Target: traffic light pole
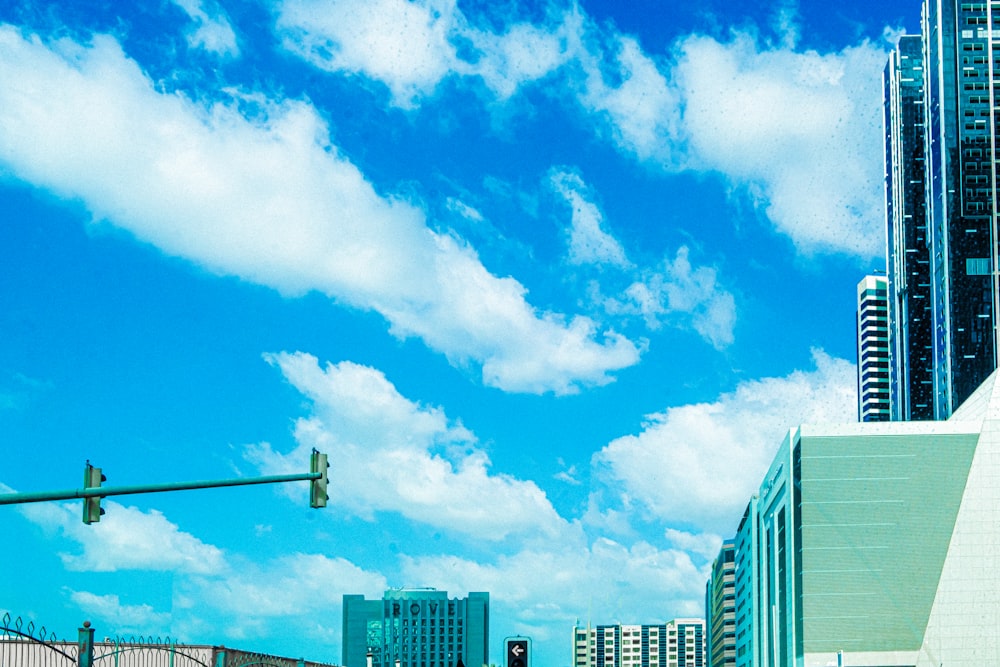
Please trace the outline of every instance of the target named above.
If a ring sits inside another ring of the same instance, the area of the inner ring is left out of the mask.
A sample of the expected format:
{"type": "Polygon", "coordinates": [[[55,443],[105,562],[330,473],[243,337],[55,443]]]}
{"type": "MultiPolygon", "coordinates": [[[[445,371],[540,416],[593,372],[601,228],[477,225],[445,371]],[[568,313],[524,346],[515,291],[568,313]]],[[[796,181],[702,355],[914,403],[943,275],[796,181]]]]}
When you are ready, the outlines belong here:
{"type": "Polygon", "coordinates": [[[0,494],[0,505],[76,499],[81,498],[102,497],[120,495],[128,495],[209,488],[319,480],[325,473],[310,473],[216,480],[126,486],[90,487],[60,491],[0,494]]]}
{"type": "Polygon", "coordinates": [[[79,499],[84,499],[83,521],[88,524],[99,521],[104,511],[100,506],[100,497],[210,488],[306,481],[311,481],[310,506],[315,508],[327,506],[328,469],[327,456],[314,449],[311,456],[309,473],[215,480],[122,486],[101,486],[105,478],[100,469],[86,463],[83,488],[57,491],[0,494],[0,505],[79,499]]]}

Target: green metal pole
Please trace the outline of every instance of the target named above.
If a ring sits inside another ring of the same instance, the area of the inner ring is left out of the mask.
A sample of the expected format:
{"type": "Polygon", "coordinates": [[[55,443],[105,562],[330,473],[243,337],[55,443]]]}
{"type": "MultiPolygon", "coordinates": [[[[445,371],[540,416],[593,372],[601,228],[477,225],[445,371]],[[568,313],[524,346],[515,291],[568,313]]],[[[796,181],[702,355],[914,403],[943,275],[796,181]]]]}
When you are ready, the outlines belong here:
{"type": "Polygon", "coordinates": [[[82,627],[78,629],[78,667],[93,667],[93,643],[94,631],[89,621],[85,621],[82,627]]]}
{"type": "Polygon", "coordinates": [[[298,481],[312,481],[323,477],[323,472],[307,473],[221,480],[212,480],[188,482],[108,487],[89,487],[61,491],[0,494],[0,505],[100,497],[210,488],[279,483],[298,481]]]}

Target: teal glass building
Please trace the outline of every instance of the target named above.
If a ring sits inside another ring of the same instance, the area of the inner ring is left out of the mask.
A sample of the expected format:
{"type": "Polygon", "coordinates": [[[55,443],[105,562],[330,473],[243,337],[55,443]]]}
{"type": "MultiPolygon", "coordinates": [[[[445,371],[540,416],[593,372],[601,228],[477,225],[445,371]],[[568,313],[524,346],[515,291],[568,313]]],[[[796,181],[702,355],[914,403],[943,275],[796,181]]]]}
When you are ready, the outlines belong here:
{"type": "Polygon", "coordinates": [[[829,665],[880,667],[974,667],[1000,664],[1000,472],[1000,389],[995,372],[947,421],[877,422],[795,428],[787,435],[740,524],[735,541],[737,664],[759,667],[819,667],[829,665]]]}
{"type": "Polygon", "coordinates": [[[466,598],[449,598],[446,592],[433,589],[390,589],[381,599],[369,600],[362,595],[343,595],[343,667],[454,667],[459,664],[469,667],[480,667],[489,664],[489,593],[472,591],[466,598]]]}

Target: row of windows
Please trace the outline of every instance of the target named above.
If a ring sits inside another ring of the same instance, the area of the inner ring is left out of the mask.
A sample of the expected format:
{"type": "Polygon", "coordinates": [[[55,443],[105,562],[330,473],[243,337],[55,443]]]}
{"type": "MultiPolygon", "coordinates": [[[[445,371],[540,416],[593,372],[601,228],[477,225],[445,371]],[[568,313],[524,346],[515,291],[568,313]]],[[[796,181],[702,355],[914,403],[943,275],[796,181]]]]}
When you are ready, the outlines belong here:
{"type": "MultiPolygon", "coordinates": [[[[428,625],[426,619],[420,619],[419,624],[417,619],[412,619],[412,627],[425,627],[428,625]]],[[[460,628],[462,625],[462,619],[457,619],[453,624],[453,619],[447,619],[447,626],[451,627],[451,626],[456,625],[460,628]]],[[[410,620],[403,618],[401,624],[405,627],[411,625],[410,620]]],[[[436,626],[437,624],[435,619],[430,619],[429,625],[432,627],[436,626]]],[[[444,627],[446,624],[444,619],[442,619],[440,626],[444,627]]]]}

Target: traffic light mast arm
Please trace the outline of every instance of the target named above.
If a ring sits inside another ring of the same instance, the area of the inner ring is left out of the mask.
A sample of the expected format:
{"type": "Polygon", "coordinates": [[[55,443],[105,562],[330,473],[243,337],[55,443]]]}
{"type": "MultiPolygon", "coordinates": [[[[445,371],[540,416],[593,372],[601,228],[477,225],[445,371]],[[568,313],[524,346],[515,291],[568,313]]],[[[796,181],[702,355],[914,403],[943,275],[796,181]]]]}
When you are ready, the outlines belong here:
{"type": "Polygon", "coordinates": [[[303,473],[298,474],[217,480],[125,486],[90,487],[61,491],[0,494],[0,505],[99,497],[209,488],[315,480],[320,478],[324,473],[303,473]]]}

